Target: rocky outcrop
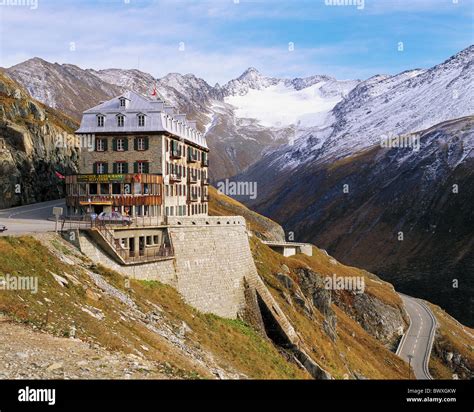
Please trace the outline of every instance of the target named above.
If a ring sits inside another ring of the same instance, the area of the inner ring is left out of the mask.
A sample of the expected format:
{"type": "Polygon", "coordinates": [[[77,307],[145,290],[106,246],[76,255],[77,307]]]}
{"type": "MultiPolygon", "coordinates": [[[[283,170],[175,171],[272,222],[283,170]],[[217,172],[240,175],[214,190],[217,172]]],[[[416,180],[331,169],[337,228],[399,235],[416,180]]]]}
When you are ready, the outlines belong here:
{"type": "Polygon", "coordinates": [[[64,196],[64,186],[54,172],[65,173],[70,173],[76,170],[79,148],[71,137],[75,124],[72,120],[34,100],[17,84],[0,71],[0,208],[4,208],[19,205],[55,199],[64,196]]]}
{"type": "Polygon", "coordinates": [[[389,305],[383,302],[371,295],[366,293],[359,294],[351,291],[338,292],[333,293],[335,303],[361,325],[365,330],[392,350],[395,351],[399,340],[405,328],[405,323],[403,314],[400,309],[389,305]]]}
{"type": "Polygon", "coordinates": [[[306,316],[313,320],[316,309],[324,316],[323,324],[323,328],[326,334],[335,342],[337,335],[336,329],[337,323],[337,318],[331,306],[331,292],[324,289],[322,278],[309,268],[299,268],[292,272],[284,265],[282,268],[284,273],[280,272],[275,275],[285,290],[282,295],[288,303],[298,305],[306,316]],[[291,276],[295,278],[294,282],[291,276]]]}
{"type": "MultiPolygon", "coordinates": [[[[462,379],[474,379],[473,360],[473,356],[467,356],[459,351],[447,342],[437,329],[434,341],[432,352],[433,355],[439,359],[441,363],[451,371],[453,378],[462,379]]],[[[474,348],[472,345],[470,349],[474,348]]]]}

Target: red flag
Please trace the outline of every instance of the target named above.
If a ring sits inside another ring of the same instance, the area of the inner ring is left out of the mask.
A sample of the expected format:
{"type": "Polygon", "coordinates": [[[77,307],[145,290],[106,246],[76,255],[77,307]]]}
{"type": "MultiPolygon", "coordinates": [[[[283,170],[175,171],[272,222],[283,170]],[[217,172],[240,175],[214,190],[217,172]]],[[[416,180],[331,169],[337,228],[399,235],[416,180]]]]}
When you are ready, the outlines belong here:
{"type": "Polygon", "coordinates": [[[56,171],[55,170],[55,175],[60,179],[65,179],[65,176],[60,173],[56,171]]]}
{"type": "Polygon", "coordinates": [[[153,91],[151,95],[153,96],[157,96],[157,91],[155,86],[153,89],[153,91]]]}

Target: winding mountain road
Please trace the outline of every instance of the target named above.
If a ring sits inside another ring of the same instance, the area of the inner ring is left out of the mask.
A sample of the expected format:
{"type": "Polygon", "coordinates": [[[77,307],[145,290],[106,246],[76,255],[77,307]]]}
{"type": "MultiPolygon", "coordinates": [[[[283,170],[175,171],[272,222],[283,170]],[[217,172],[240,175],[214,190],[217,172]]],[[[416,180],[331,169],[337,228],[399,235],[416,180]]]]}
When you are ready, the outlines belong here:
{"type": "Polygon", "coordinates": [[[421,300],[402,294],[400,294],[410,319],[410,325],[400,343],[397,353],[401,358],[410,363],[415,374],[415,379],[432,379],[428,366],[436,328],[436,320],[430,309],[421,300]]]}
{"type": "Polygon", "coordinates": [[[0,210],[0,225],[5,225],[8,230],[4,232],[0,232],[0,235],[18,235],[39,232],[55,231],[55,222],[48,220],[52,215],[53,207],[65,207],[65,200],[54,200],[52,201],[44,202],[0,210]]]}

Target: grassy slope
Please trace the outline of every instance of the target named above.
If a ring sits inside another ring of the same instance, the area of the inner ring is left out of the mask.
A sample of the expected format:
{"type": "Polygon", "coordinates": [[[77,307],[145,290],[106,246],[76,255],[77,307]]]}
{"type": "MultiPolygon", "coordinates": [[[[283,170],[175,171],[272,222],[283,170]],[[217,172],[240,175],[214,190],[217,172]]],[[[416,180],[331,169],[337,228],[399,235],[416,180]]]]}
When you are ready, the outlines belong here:
{"type": "MultiPolygon", "coordinates": [[[[77,328],[76,337],[99,344],[110,350],[118,350],[127,353],[141,353],[148,358],[164,365],[170,377],[192,378],[196,377],[211,378],[214,374],[207,368],[194,361],[157,334],[149,330],[144,323],[123,315],[124,304],[104,294],[93,284],[85,271],[86,267],[78,261],[73,249],[59,238],[48,239],[48,245],[60,253],[76,260],[78,264],[71,265],[62,261],[42,244],[31,237],[17,238],[0,238],[0,275],[39,276],[39,291],[36,295],[26,291],[0,291],[0,313],[14,320],[59,336],[68,336],[72,325],[77,328]],[[65,289],[54,280],[49,270],[63,277],[65,272],[81,281],[79,285],[70,284],[65,289]],[[86,307],[99,309],[105,316],[104,320],[98,320],[80,309],[86,307]],[[97,301],[86,290],[102,297],[97,301]],[[143,344],[149,349],[145,353],[143,344]]],[[[192,331],[186,334],[185,344],[194,350],[210,353],[218,366],[234,375],[255,378],[308,378],[307,374],[285,359],[272,344],[243,323],[202,314],[185,304],[177,292],[170,287],[154,282],[131,281],[130,289],[126,289],[122,276],[100,267],[93,269],[110,283],[130,296],[142,312],[149,313],[160,307],[161,323],[171,331],[179,330],[184,321],[192,331]]]]}
{"type": "MultiPolygon", "coordinates": [[[[444,351],[459,354],[464,358],[471,372],[471,379],[474,372],[474,329],[462,326],[453,318],[444,311],[438,306],[433,304],[429,304],[438,322],[439,327],[438,329],[437,338],[442,346],[444,351]]],[[[453,373],[458,372],[455,366],[450,368],[445,360],[441,357],[433,349],[429,365],[432,376],[436,379],[452,379],[453,373]]]]}
{"type": "MultiPolygon", "coordinates": [[[[321,250],[313,247],[313,256],[299,255],[287,258],[273,251],[254,237],[251,241],[252,252],[259,272],[272,293],[302,337],[307,345],[312,351],[311,355],[336,378],[343,378],[345,374],[352,372],[368,377],[378,379],[389,378],[400,379],[405,377],[407,368],[404,362],[388,350],[341,310],[333,304],[338,320],[338,332],[339,338],[334,342],[326,335],[322,328],[323,316],[318,312],[317,320],[312,320],[305,316],[299,305],[291,305],[284,299],[282,287],[275,274],[282,271],[282,265],[286,265],[292,272],[296,269],[302,267],[309,267],[315,272],[324,276],[335,273],[339,276],[363,276],[366,281],[366,292],[394,307],[401,307],[402,303],[390,284],[381,281],[375,276],[363,270],[338,264],[336,266],[332,263],[333,259],[321,250]]],[[[217,195],[214,189],[210,194],[210,213],[222,215],[232,213],[246,216],[249,229],[260,234],[261,230],[260,225],[252,220],[252,212],[238,202],[223,195],[217,195]],[[227,204],[233,205],[231,209],[227,209],[227,204]]]]}
{"type": "Polygon", "coordinates": [[[223,194],[220,194],[214,187],[210,186],[209,191],[210,200],[209,207],[209,214],[215,216],[238,215],[242,216],[246,219],[248,228],[256,235],[260,238],[266,240],[279,240],[284,238],[284,233],[280,226],[271,220],[247,208],[237,201],[223,194]]]}
{"type": "MultiPolygon", "coordinates": [[[[316,272],[324,276],[335,273],[339,276],[364,276],[366,286],[366,293],[391,306],[401,308],[402,302],[390,283],[382,281],[376,276],[364,270],[340,264],[334,266],[334,260],[320,249],[313,247],[313,257],[302,255],[285,258],[254,239],[251,244],[254,256],[259,272],[282,307],[289,316],[293,324],[303,336],[306,343],[313,347],[315,359],[337,377],[343,376],[347,363],[353,369],[372,377],[405,377],[407,367],[394,355],[384,348],[380,348],[380,344],[363,330],[341,310],[333,305],[338,317],[338,332],[341,339],[335,346],[320,329],[316,328],[301,312],[290,306],[282,296],[281,284],[275,278],[274,274],[281,271],[281,265],[284,264],[293,270],[306,265],[316,272]],[[345,361],[338,353],[348,357],[345,361]],[[346,347],[351,347],[349,353],[346,347]],[[351,335],[355,331],[355,338],[351,335]]],[[[472,370],[474,370],[474,330],[461,325],[438,306],[429,304],[438,321],[438,334],[444,351],[460,354],[472,370]]],[[[451,367],[433,351],[430,360],[430,371],[435,379],[451,379],[456,369],[451,367]]],[[[238,202],[220,195],[218,204],[211,194],[211,211],[218,210],[221,215],[228,213],[225,206],[227,201],[233,205],[232,213],[242,214],[247,213],[247,208],[238,202]]],[[[258,232],[260,227],[252,221],[252,213],[246,217],[249,228],[258,232]]]]}

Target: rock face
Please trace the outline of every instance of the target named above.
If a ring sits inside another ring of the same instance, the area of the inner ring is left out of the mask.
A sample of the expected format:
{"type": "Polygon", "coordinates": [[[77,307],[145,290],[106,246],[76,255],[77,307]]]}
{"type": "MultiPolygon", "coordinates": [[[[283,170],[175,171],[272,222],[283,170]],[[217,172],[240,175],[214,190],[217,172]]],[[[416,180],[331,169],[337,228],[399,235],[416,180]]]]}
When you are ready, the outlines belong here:
{"type": "Polygon", "coordinates": [[[443,123],[417,134],[420,144],[419,151],[408,148],[382,148],[378,146],[345,160],[322,165],[311,165],[291,176],[292,185],[286,179],[272,197],[260,199],[261,203],[253,208],[283,223],[284,227],[295,232],[298,239],[319,245],[344,263],[363,268],[389,281],[402,292],[409,293],[442,305],[446,310],[468,326],[472,325],[474,308],[474,280],[469,276],[474,266],[474,250],[472,246],[472,234],[474,230],[474,220],[471,206],[474,202],[473,172],[474,120],[472,116],[443,123]],[[455,279],[460,287],[455,288],[455,279]],[[315,189],[308,192],[308,186],[315,189]]]}
{"type": "Polygon", "coordinates": [[[464,355],[453,348],[451,345],[447,344],[441,334],[437,330],[433,346],[433,355],[440,359],[443,364],[454,374],[456,375],[458,379],[474,379],[474,372],[472,368],[473,357],[464,355]]]}
{"type": "Polygon", "coordinates": [[[68,138],[68,133],[72,132],[75,125],[72,120],[34,100],[17,84],[0,72],[0,208],[55,199],[63,196],[63,186],[54,171],[64,174],[75,171],[78,158],[78,148],[74,147],[74,142],[68,138]]]}
{"type": "Polygon", "coordinates": [[[334,303],[341,308],[361,325],[365,330],[392,350],[395,351],[402,332],[405,328],[404,315],[400,310],[384,303],[372,296],[367,294],[359,294],[345,290],[345,293],[334,293],[334,303]]]}

